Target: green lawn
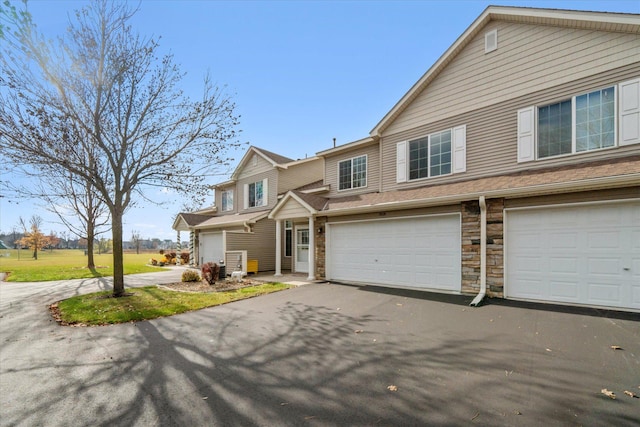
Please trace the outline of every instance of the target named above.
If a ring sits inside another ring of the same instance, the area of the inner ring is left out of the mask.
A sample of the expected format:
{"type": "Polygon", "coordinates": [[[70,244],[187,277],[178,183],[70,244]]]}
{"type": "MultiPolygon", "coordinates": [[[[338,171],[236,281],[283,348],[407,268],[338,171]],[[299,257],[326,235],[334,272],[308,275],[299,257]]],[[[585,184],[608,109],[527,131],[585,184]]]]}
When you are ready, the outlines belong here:
{"type": "Polygon", "coordinates": [[[57,320],[66,325],[83,325],[92,326],[131,322],[152,319],[191,311],[287,289],[289,285],[278,283],[268,283],[261,285],[248,287],[226,292],[200,293],[188,293],[160,289],[154,286],[127,289],[127,296],[117,298],[113,298],[110,291],[77,296],[59,302],[57,306],[57,320]]]}
{"type": "MultiPolygon", "coordinates": [[[[86,268],[87,258],[82,250],[61,249],[63,250],[53,250],[39,251],[37,260],[33,260],[31,250],[0,250],[0,272],[5,272],[9,274],[5,280],[13,282],[31,282],[87,278],[109,276],[113,276],[113,260],[111,254],[95,255],[96,270],[90,270],[86,268]]],[[[124,273],[129,274],[164,271],[164,268],[146,265],[151,257],[158,259],[160,255],[147,253],[138,255],[126,253],[124,257],[124,273]]]]}

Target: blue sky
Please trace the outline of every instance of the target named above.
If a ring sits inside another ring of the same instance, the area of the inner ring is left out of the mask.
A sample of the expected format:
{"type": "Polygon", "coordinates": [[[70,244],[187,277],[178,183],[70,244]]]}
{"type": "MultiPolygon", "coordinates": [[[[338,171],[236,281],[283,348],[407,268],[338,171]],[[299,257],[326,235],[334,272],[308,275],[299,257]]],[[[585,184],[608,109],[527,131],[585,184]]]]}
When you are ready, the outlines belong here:
{"type": "MultiPolygon", "coordinates": [[[[640,1],[363,1],[194,1],[142,0],[132,25],[143,35],[160,37],[161,52],[173,52],[176,61],[187,74],[183,82],[185,93],[197,97],[201,92],[203,75],[208,71],[219,85],[225,85],[236,101],[241,120],[241,141],[293,158],[302,158],[331,147],[333,137],[342,144],[368,136],[369,132],[406,92],[489,5],[499,5],[635,13],[640,13],[640,1]]],[[[129,211],[125,217],[125,239],[136,229],[146,238],[175,238],[171,219],[181,206],[175,195],[147,194],[154,199],[168,202],[165,207],[143,206],[129,211]]],[[[30,1],[29,8],[40,30],[51,37],[63,33],[72,11],[85,3],[80,1],[30,1]]],[[[36,212],[45,219],[45,231],[64,229],[34,201],[22,201],[18,206],[0,197],[0,230],[7,232],[17,224],[20,215],[27,219],[36,212]]],[[[225,170],[217,181],[228,179],[225,170]]],[[[242,157],[243,151],[234,153],[237,161],[242,157]]]]}

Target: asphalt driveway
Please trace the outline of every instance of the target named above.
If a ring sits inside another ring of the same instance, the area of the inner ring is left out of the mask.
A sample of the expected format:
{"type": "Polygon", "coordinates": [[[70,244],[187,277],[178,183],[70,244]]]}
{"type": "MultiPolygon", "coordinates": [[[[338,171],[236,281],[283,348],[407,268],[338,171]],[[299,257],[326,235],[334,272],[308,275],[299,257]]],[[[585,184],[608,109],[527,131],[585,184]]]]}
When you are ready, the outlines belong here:
{"type": "MultiPolygon", "coordinates": [[[[339,285],[315,284],[222,306],[153,321],[104,327],[60,327],[50,317],[46,305],[73,294],[111,288],[109,279],[30,284],[0,283],[0,425],[186,426],[383,425],[598,425],[637,426],[640,421],[640,399],[624,395],[625,390],[640,394],[640,315],[609,312],[552,310],[544,306],[491,303],[478,308],[467,307],[470,298],[339,285]],[[600,392],[605,388],[617,394],[614,401],[600,392]]],[[[130,286],[176,280],[172,272],[127,277],[130,286]]]]}

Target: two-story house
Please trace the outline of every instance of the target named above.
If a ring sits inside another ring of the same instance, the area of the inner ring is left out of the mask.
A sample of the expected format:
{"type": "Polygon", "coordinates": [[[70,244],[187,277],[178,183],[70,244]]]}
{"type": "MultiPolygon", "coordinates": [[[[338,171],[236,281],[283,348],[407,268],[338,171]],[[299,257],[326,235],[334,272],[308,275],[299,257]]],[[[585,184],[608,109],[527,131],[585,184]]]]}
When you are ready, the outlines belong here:
{"type": "MultiPolygon", "coordinates": [[[[228,181],[214,185],[215,195],[215,203],[213,208],[192,213],[180,213],[173,224],[174,231],[190,231],[190,250],[191,264],[198,265],[208,262],[225,261],[229,271],[236,269],[239,262],[243,272],[251,271],[251,262],[257,265],[257,271],[274,271],[275,265],[276,222],[268,218],[268,213],[277,203],[278,194],[322,180],[323,160],[317,157],[295,160],[255,147],[250,147],[241,160],[228,181]]],[[[280,264],[286,269],[291,269],[291,255],[284,254],[280,264]]],[[[282,241],[290,242],[293,236],[286,230],[282,230],[282,241]]]]}
{"type": "Polygon", "coordinates": [[[324,161],[324,185],[312,192],[289,191],[269,214],[281,228],[285,224],[312,230],[306,241],[302,235],[295,243],[306,242],[314,249],[307,257],[311,277],[322,277],[331,280],[475,295],[476,305],[484,296],[640,311],[640,15],[491,6],[487,8],[370,132],[370,137],[317,153],[324,161]]]}

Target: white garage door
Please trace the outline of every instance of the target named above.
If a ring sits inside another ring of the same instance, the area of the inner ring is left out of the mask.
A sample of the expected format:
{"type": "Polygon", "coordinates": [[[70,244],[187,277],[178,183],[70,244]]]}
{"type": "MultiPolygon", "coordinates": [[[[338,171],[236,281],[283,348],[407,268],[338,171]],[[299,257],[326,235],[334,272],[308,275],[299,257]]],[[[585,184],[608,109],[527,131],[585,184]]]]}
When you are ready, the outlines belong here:
{"type": "Polygon", "coordinates": [[[441,290],[461,292],[460,215],[449,215],[329,224],[327,231],[327,278],[338,281],[361,282],[394,286],[441,290]]]}
{"type": "Polygon", "coordinates": [[[506,256],[505,291],[507,297],[605,307],[640,309],[640,202],[612,203],[508,211],[506,215],[506,256]]]}
{"type": "Polygon", "coordinates": [[[199,258],[200,265],[207,262],[214,262],[218,263],[221,259],[224,259],[223,242],[223,235],[221,231],[217,233],[201,233],[199,237],[199,258]]]}

